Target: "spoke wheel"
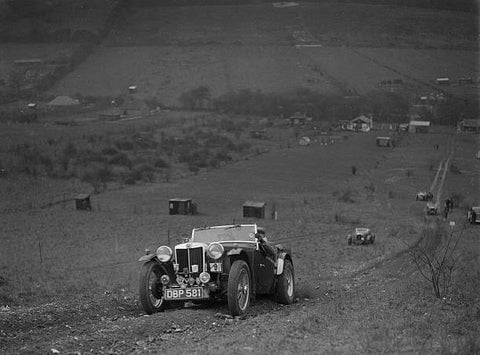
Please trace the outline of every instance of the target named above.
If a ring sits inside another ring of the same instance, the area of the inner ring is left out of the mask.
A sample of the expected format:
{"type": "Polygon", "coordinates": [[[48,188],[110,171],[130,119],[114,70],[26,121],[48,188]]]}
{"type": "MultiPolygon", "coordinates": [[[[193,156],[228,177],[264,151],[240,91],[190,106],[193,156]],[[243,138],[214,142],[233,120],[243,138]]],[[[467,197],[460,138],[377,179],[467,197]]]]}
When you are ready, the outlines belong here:
{"type": "Polygon", "coordinates": [[[289,260],[285,260],[284,265],[284,269],[282,274],[278,276],[278,279],[276,291],[276,296],[279,303],[286,304],[292,304],[294,301],[295,286],[294,273],[294,269],[292,264],[289,260]]]}
{"type": "Polygon", "coordinates": [[[228,280],[228,288],[227,293],[228,305],[230,312],[233,316],[238,316],[244,314],[247,310],[250,304],[251,290],[251,282],[250,271],[247,263],[242,260],[237,260],[232,263],[228,280]]]}
{"type": "Polygon", "coordinates": [[[144,310],[148,314],[152,314],[156,312],[161,311],[165,308],[165,302],[163,296],[162,286],[160,282],[160,278],[164,273],[157,262],[151,261],[144,264],[141,271],[139,288],[140,300],[144,310]]]}

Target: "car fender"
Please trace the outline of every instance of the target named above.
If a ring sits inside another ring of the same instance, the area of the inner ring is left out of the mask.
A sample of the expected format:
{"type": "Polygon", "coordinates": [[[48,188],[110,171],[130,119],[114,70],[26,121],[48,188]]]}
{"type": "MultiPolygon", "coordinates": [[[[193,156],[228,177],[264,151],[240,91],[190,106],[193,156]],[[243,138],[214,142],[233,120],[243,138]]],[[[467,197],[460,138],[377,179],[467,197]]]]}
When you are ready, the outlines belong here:
{"type": "Polygon", "coordinates": [[[287,253],[286,252],[282,252],[278,255],[277,259],[276,268],[276,275],[280,275],[283,273],[285,258],[287,257],[287,253]]]}
{"type": "Polygon", "coordinates": [[[228,257],[229,256],[236,255],[240,255],[240,253],[244,250],[240,248],[234,248],[227,252],[228,257]]]}
{"type": "Polygon", "coordinates": [[[155,256],[156,258],[156,254],[150,253],[151,254],[147,254],[142,256],[137,260],[140,262],[146,262],[151,261],[155,256]]]}

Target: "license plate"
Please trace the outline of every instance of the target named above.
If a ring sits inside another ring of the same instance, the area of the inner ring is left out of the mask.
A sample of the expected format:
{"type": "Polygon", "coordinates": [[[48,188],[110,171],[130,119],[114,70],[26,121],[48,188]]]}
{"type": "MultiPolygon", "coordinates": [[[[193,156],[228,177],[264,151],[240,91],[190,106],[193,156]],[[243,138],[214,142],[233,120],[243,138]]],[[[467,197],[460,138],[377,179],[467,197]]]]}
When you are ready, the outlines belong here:
{"type": "Polygon", "coordinates": [[[166,289],[164,295],[166,300],[190,299],[199,299],[208,298],[208,296],[204,295],[204,292],[203,288],[199,287],[192,287],[190,288],[176,288],[166,289]]]}

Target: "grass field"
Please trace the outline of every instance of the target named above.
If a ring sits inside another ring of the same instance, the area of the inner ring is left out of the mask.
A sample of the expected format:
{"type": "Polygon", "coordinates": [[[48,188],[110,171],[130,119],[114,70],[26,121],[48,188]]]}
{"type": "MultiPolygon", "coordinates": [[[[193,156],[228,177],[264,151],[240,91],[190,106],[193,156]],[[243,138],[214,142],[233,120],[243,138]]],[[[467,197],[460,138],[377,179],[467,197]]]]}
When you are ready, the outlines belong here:
{"type": "Polygon", "coordinates": [[[177,242],[195,226],[230,223],[242,221],[241,206],[246,199],[262,200],[268,203],[268,218],[274,204],[279,217],[277,221],[269,219],[258,221],[273,234],[272,241],[278,240],[293,247],[302,293],[312,287],[310,271],[312,263],[322,270],[320,279],[348,273],[399,250],[415,240],[423,219],[423,204],[414,202],[415,192],[429,185],[435,174],[429,164],[436,166],[441,153],[433,150],[433,144],[444,142],[443,135],[409,136],[394,150],[378,148],[374,143],[374,134],[352,135],[344,142],[328,146],[316,145],[306,148],[277,149],[253,159],[245,160],[223,168],[169,183],[130,187],[93,196],[93,212],[77,212],[72,201],[48,208],[4,214],[1,234],[2,246],[1,268],[5,283],[2,289],[2,298],[5,303],[47,299],[56,296],[121,288],[136,293],[138,268],[135,263],[145,247],[153,249],[159,244],[177,242]],[[346,248],[346,236],[356,226],[369,226],[377,233],[377,242],[373,248],[346,248]],[[199,216],[168,216],[167,200],[172,197],[190,197],[199,203],[199,216]],[[342,195],[349,190],[354,202],[343,202],[342,195]],[[358,168],[356,176],[350,172],[353,164],[358,168]],[[296,169],[285,169],[293,165],[296,169]]]}
{"type": "MultiPolygon", "coordinates": [[[[267,93],[283,93],[299,88],[308,88],[319,93],[363,94],[377,89],[380,81],[398,78],[406,82],[409,88],[421,92],[444,89],[431,84],[438,76],[448,76],[454,81],[463,76],[478,77],[476,31],[477,17],[471,14],[432,10],[353,4],[308,4],[278,9],[269,4],[233,6],[210,6],[133,8],[126,22],[113,29],[99,49],[74,71],[58,82],[51,94],[87,94],[111,96],[124,92],[129,85],[138,85],[138,96],[145,98],[154,97],[167,106],[178,106],[180,94],[202,85],[210,88],[213,97],[241,89],[260,90],[267,93]],[[310,48],[294,46],[312,44],[320,47],[310,48]]],[[[467,88],[449,88],[454,95],[476,95],[476,89],[471,86],[467,88]]]]}

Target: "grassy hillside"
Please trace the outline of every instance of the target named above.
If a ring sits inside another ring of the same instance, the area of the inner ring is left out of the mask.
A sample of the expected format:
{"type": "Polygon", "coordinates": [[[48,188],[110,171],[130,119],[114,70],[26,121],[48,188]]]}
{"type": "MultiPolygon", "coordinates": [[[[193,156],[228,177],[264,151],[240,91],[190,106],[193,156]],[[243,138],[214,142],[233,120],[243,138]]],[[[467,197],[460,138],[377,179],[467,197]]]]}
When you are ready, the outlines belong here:
{"type": "MultiPolygon", "coordinates": [[[[241,89],[259,90],[266,93],[281,93],[300,88],[306,88],[320,93],[347,94],[364,94],[378,89],[381,81],[401,78],[407,85],[405,90],[420,92],[444,89],[433,86],[430,82],[439,76],[448,76],[455,80],[462,76],[470,76],[476,80],[478,74],[476,37],[478,17],[471,13],[397,7],[381,5],[322,3],[303,3],[298,6],[277,8],[269,4],[226,6],[189,6],[135,7],[131,9],[129,16],[112,30],[100,48],[73,72],[57,83],[50,93],[87,94],[109,96],[124,92],[127,86],[134,84],[138,86],[138,95],[143,98],[154,97],[167,106],[178,106],[180,96],[187,91],[200,86],[208,87],[213,97],[241,89]]],[[[462,96],[466,94],[464,88],[449,88],[448,92],[462,96]]],[[[470,87],[465,90],[471,97],[476,94],[475,88],[470,87]]]]}

